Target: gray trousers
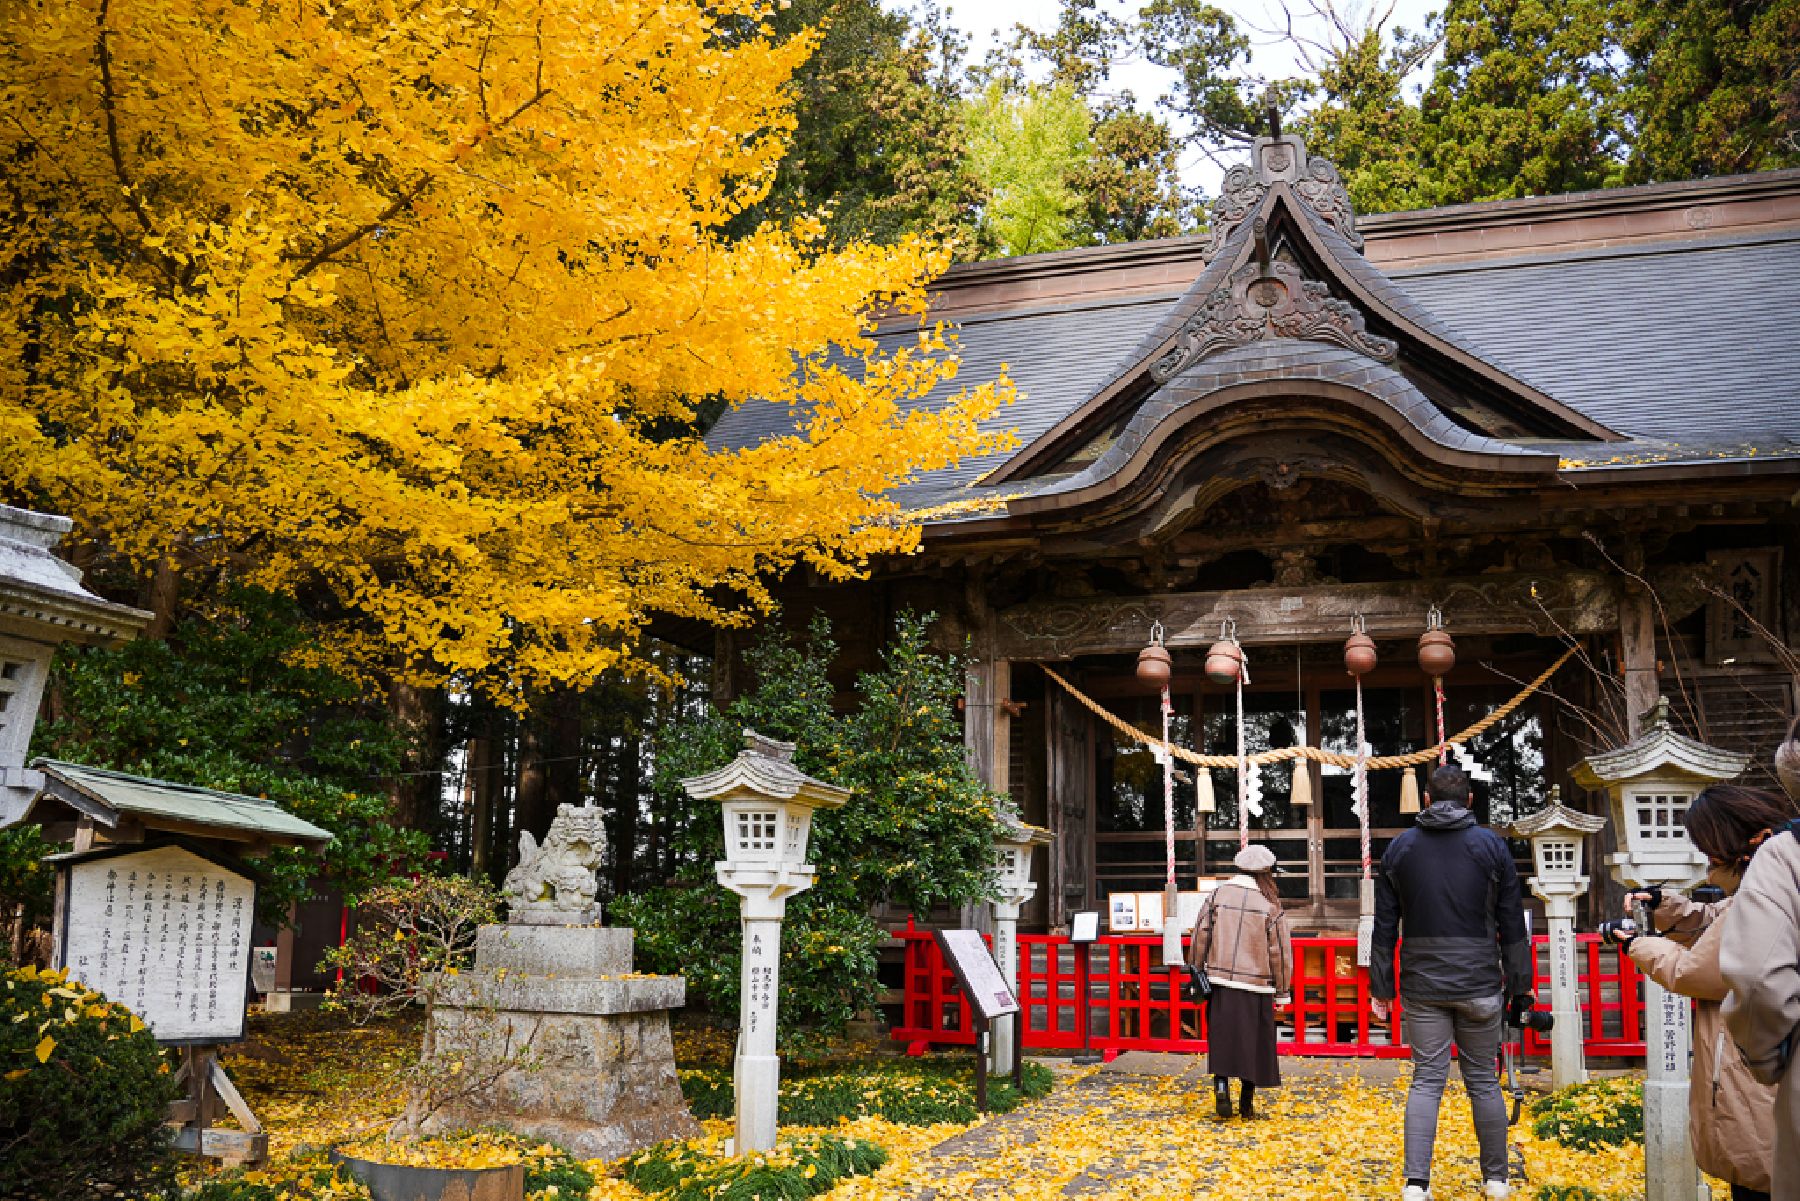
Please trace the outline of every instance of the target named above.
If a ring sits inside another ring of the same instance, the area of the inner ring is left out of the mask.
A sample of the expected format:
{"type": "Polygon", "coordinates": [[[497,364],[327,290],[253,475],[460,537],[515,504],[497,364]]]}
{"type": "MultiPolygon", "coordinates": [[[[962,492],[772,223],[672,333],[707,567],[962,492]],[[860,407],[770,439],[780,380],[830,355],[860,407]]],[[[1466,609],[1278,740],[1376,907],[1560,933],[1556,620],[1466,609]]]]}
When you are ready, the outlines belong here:
{"type": "Polygon", "coordinates": [[[1498,996],[1449,1001],[1406,1001],[1403,1014],[1404,1029],[1415,1067],[1407,1102],[1404,1131],[1405,1176],[1409,1179],[1429,1180],[1442,1094],[1447,1081],[1453,1044],[1471,1104],[1483,1177],[1486,1181],[1508,1180],[1507,1117],[1497,1066],[1502,1030],[1503,1000],[1498,996]]]}

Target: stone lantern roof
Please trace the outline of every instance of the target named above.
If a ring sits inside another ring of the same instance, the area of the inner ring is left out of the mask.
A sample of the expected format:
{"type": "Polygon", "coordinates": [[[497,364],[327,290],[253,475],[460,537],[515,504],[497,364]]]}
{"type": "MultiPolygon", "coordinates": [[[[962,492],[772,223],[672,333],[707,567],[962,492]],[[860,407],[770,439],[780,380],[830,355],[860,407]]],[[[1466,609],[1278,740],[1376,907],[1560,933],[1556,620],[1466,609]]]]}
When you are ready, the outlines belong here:
{"type": "Polygon", "coordinates": [[[744,733],[744,747],[732,761],[714,771],[681,780],[682,786],[694,800],[733,799],[747,795],[777,801],[795,801],[813,808],[834,808],[842,806],[851,795],[850,790],[810,777],[792,763],[795,744],[776,740],[746,729],[744,733]]]}
{"type": "Polygon", "coordinates": [[[1670,723],[1668,698],[1659,698],[1651,719],[1640,736],[1621,748],[1587,757],[1575,766],[1571,775],[1582,787],[1596,790],[1668,769],[1710,780],[1726,780],[1736,777],[1749,766],[1752,757],[1705,744],[1676,731],[1670,723]]]}
{"type": "Polygon", "coordinates": [[[1543,809],[1511,824],[1504,832],[1510,837],[1528,839],[1543,834],[1562,831],[1581,836],[1597,833],[1606,826],[1606,817],[1599,815],[1588,814],[1563,805],[1560,800],[1560,789],[1553,789],[1550,803],[1543,809]]]}
{"type": "Polygon", "coordinates": [[[997,816],[1004,833],[1001,840],[1035,847],[1050,845],[1054,840],[1054,835],[1047,829],[1024,822],[1011,806],[1002,806],[997,816]]]}

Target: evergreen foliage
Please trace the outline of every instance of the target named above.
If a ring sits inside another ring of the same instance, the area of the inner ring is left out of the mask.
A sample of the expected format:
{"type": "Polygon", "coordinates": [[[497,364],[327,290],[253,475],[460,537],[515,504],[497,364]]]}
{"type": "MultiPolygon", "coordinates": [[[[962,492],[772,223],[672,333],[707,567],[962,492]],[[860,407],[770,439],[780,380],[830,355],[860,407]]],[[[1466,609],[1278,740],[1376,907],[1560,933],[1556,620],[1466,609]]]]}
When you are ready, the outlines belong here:
{"type": "Polygon", "coordinates": [[[726,1158],[691,1143],[662,1144],[628,1160],[624,1176],[630,1184],[659,1201],[800,1201],[829,1192],[844,1178],[872,1173],[887,1163],[887,1152],[872,1142],[834,1135],[814,1134],[783,1140],[774,1152],[726,1158]]]}
{"type": "Polygon", "coordinates": [[[780,1014],[784,1029],[808,1025],[836,1028],[874,1000],[877,951],[887,934],[868,914],[878,905],[918,913],[984,898],[991,890],[997,806],[1005,802],[975,779],[967,764],[955,702],[963,688],[963,661],[931,650],[926,636],[931,617],[900,617],[878,668],[859,676],[853,709],[834,713],[829,668],[837,649],[822,618],[799,643],[772,633],[748,657],[757,685],[723,711],[659,733],[656,743],[657,794],[670,836],[681,840],[687,862],[670,884],[615,901],[611,920],[634,927],[643,969],[686,974],[691,994],[717,1011],[734,1012],[738,1004],[740,937],[737,901],[718,886],[712,864],[724,854],[718,805],[695,806],[678,781],[719,767],[736,755],[744,728],[797,743],[795,762],[805,772],[853,790],[844,808],[818,813],[813,822],[809,859],[819,867],[815,887],[789,902],[783,937],[780,1014]]]}

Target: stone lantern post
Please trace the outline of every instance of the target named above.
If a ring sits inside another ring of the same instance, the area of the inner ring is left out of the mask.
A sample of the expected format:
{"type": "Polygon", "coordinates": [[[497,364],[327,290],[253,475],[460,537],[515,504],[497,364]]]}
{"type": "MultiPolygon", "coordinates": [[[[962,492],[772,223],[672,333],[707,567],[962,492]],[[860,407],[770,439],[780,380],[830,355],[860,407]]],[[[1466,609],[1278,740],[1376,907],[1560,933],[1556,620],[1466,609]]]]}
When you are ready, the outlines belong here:
{"type": "Polygon", "coordinates": [[[1544,902],[1549,938],[1551,998],[1555,1025],[1551,1033],[1552,1086],[1559,1088],[1585,1082],[1584,1031],[1577,986],[1578,976],[1575,933],[1576,901],[1588,891],[1589,878],[1584,873],[1585,838],[1606,826],[1605,818],[1573,810],[1560,803],[1560,789],[1552,788],[1550,806],[1511,825],[1510,836],[1528,839],[1532,844],[1535,873],[1529,881],[1532,892],[1544,902]]]}
{"type": "Polygon", "coordinates": [[[683,788],[695,799],[722,802],[726,858],[715,865],[720,885],[739,895],[742,926],[740,1029],[734,1064],[736,1154],[772,1150],[776,1144],[779,1071],[776,1036],[781,927],[787,899],[813,885],[816,868],[805,862],[813,811],[843,806],[850,792],[807,776],[792,764],[793,746],[745,730],[745,747],[731,763],[710,773],[682,780],[683,788]]]}
{"type": "Polygon", "coordinates": [[[993,904],[994,923],[994,954],[999,970],[1016,997],[1021,997],[1021,1013],[994,1018],[993,1069],[997,1075],[1009,1074],[1022,1050],[1023,999],[1019,986],[1017,927],[1022,907],[1035,895],[1037,888],[1031,877],[1034,848],[1051,844],[1051,832],[1025,823],[1010,812],[1002,812],[1000,819],[1005,832],[994,841],[998,860],[997,892],[993,904]]]}
{"type": "MultiPolygon", "coordinates": [[[[1702,878],[1707,862],[1685,835],[1685,814],[1694,797],[1708,785],[1736,777],[1749,764],[1749,757],[1703,744],[1676,732],[1669,724],[1667,699],[1659,699],[1654,715],[1640,736],[1621,748],[1584,759],[1573,772],[1577,784],[1608,793],[1614,824],[1623,848],[1606,859],[1616,878],[1629,889],[1646,887],[1687,888],[1702,878]]],[[[1645,1100],[1646,1201],[1688,1201],[1710,1195],[1700,1183],[1687,1132],[1691,1037],[1691,1002],[1645,979],[1647,1065],[1645,1100]]]]}

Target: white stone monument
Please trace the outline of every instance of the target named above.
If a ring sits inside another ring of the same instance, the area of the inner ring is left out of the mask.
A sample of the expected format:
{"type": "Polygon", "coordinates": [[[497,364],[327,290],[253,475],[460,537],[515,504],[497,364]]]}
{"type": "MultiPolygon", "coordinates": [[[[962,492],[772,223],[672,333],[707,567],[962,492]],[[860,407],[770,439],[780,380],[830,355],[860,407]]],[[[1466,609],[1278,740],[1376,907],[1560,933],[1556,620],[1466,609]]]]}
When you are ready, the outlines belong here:
{"type": "MultiPolygon", "coordinates": [[[[1703,744],[1676,732],[1668,722],[1668,700],[1660,698],[1653,716],[1639,737],[1619,749],[1589,757],[1576,766],[1573,778],[1583,787],[1608,793],[1614,824],[1624,849],[1607,857],[1615,876],[1626,887],[1686,888],[1700,881],[1707,863],[1685,834],[1685,813],[1695,796],[1708,785],[1736,777],[1748,766],[1749,757],[1703,744]]],[[[1698,1174],[1687,1130],[1691,1040],[1691,1002],[1645,979],[1647,1066],[1645,1106],[1646,1201],[1688,1201],[1710,1197],[1698,1174]]]]}
{"type": "Polygon", "coordinates": [[[715,865],[720,885],[739,896],[743,938],[739,1038],[734,1062],[735,1154],[772,1150],[776,1145],[779,1074],[776,1033],[781,930],[787,899],[812,887],[816,868],[805,862],[813,811],[843,806],[850,792],[807,776],[791,763],[794,746],[745,730],[745,747],[730,763],[710,773],[681,781],[694,799],[722,802],[726,858],[715,865]]]}
{"type": "MultiPolygon", "coordinates": [[[[1035,848],[1049,845],[1054,838],[1049,831],[1023,822],[1011,812],[1002,812],[1001,823],[1006,832],[994,842],[998,860],[997,892],[993,903],[994,929],[994,957],[1008,986],[1024,1006],[1019,984],[1017,928],[1023,906],[1033,898],[1038,888],[1032,878],[1032,864],[1035,848]]],[[[1016,1059],[1022,1054],[1022,1012],[994,1018],[992,1065],[995,1075],[1011,1074],[1016,1059]]]]}
{"type": "Polygon", "coordinates": [[[1577,949],[1575,933],[1576,901],[1588,891],[1589,877],[1584,874],[1585,838],[1605,827],[1605,817],[1578,812],[1560,804],[1560,788],[1553,788],[1549,806],[1511,825],[1509,835],[1530,840],[1536,872],[1529,881],[1532,892],[1543,901],[1548,925],[1552,1013],[1556,1022],[1550,1038],[1553,1088],[1586,1082],[1584,1054],[1584,1025],[1579,1003],[1577,949]]]}

